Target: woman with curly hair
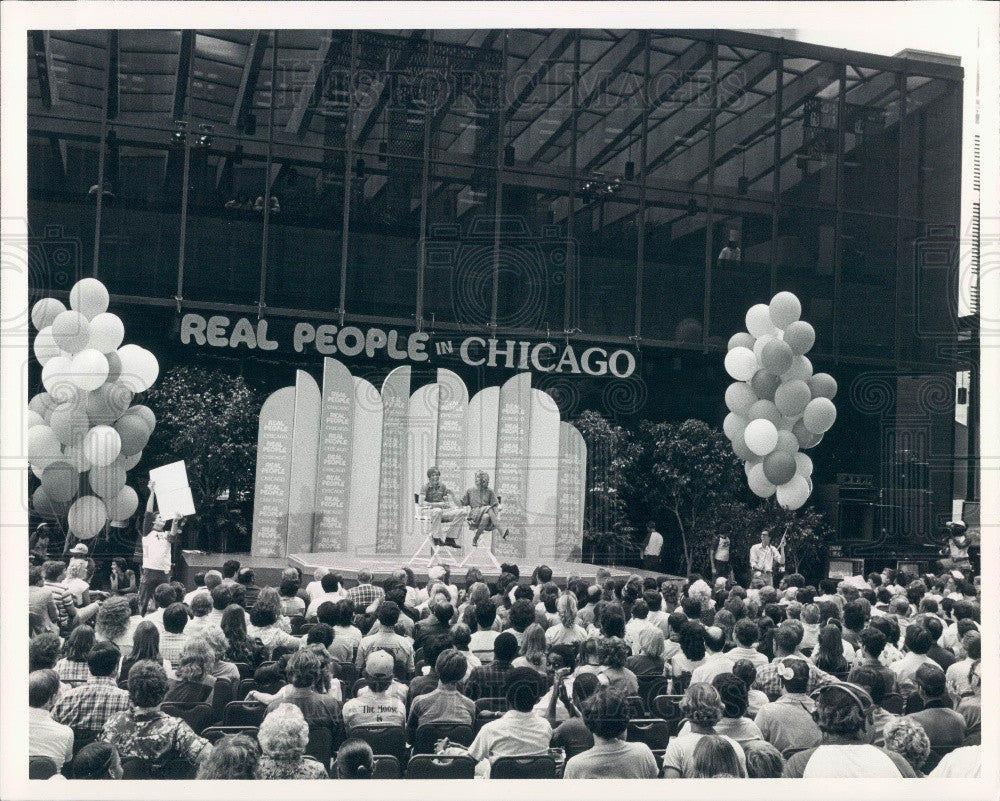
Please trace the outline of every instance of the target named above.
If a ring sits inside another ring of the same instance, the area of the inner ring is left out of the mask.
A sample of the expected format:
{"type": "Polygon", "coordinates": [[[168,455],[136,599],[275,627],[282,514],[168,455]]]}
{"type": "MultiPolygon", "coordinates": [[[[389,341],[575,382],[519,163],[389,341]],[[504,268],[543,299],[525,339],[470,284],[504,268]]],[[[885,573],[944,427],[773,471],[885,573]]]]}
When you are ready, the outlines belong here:
{"type": "Polygon", "coordinates": [[[98,610],[95,623],[95,637],[97,641],[106,641],[115,644],[123,654],[131,651],[134,631],[137,624],[132,621],[129,600],[125,597],[119,596],[107,599],[98,610]]]}
{"type": "Polygon", "coordinates": [[[906,759],[897,753],[876,747],[869,742],[875,704],[867,691],[858,685],[846,682],[835,682],[822,686],[811,694],[816,704],[814,716],[823,738],[819,746],[801,751],[791,756],[786,763],[783,778],[914,778],[916,774],[906,759]]]}
{"type": "Polygon", "coordinates": [[[262,753],[259,764],[259,774],[261,779],[326,779],[328,775],[325,767],[305,752],[309,737],[309,726],[299,708],[291,703],[281,703],[266,716],[259,729],[257,737],[262,753]]]}
{"type": "MultiPolygon", "coordinates": [[[[663,778],[690,778],[694,776],[694,752],[699,742],[703,737],[717,734],[715,726],[723,718],[724,706],[717,690],[710,683],[696,682],[688,687],[680,703],[680,711],[688,721],[689,726],[685,731],[669,741],[663,762],[663,778]]],[[[724,740],[732,745],[741,769],[740,776],[746,776],[745,758],[742,747],[733,739],[725,735],[718,735],[724,740]]]]}
{"type": "Polygon", "coordinates": [[[540,624],[534,622],[525,630],[523,639],[520,649],[520,656],[513,660],[511,664],[512,668],[525,667],[530,667],[547,676],[547,647],[544,630],[540,624]]]}
{"type": "Polygon", "coordinates": [[[216,743],[212,752],[200,765],[197,774],[196,779],[218,780],[227,779],[248,780],[261,778],[259,764],[261,755],[258,743],[250,736],[239,734],[224,737],[216,743]]]}
{"type": "Polygon", "coordinates": [[[136,628],[133,637],[132,650],[123,661],[118,675],[127,677],[132,666],[138,662],[146,660],[152,661],[166,668],[163,657],[159,651],[159,631],[154,623],[150,621],[142,621],[136,628]]]}
{"type": "MultiPolygon", "coordinates": [[[[320,667],[312,687],[315,692],[340,702],[343,700],[343,686],[341,680],[333,677],[333,661],[329,656],[325,646],[321,643],[314,642],[302,649],[315,655],[320,660],[320,667]]],[[[295,688],[290,684],[286,684],[273,694],[256,690],[249,692],[246,699],[260,701],[264,703],[286,700],[295,688]]]]}
{"type": "Polygon", "coordinates": [[[225,679],[238,685],[240,678],[239,670],[233,662],[225,660],[225,655],[228,648],[228,641],[221,628],[215,625],[208,625],[200,629],[196,636],[206,642],[212,650],[214,655],[214,660],[209,669],[210,673],[218,679],[225,679]]]}
{"type": "Polygon", "coordinates": [[[256,602],[250,611],[250,624],[247,635],[251,638],[257,638],[268,648],[269,654],[273,652],[275,648],[282,647],[297,649],[302,645],[302,640],[289,634],[288,624],[281,615],[281,602],[276,589],[264,586],[261,590],[256,602]]]}
{"type": "Polygon", "coordinates": [[[227,641],[226,651],[223,656],[226,661],[237,663],[247,663],[254,670],[267,660],[268,650],[259,639],[251,640],[248,635],[246,616],[242,607],[235,604],[230,604],[224,610],[220,625],[221,630],[227,641]]]}
{"type": "Polygon", "coordinates": [[[629,647],[621,637],[609,637],[601,642],[599,652],[602,667],[601,673],[605,678],[609,686],[625,696],[633,696],[638,694],[638,680],[636,676],[625,664],[629,656],[629,647]]]}
{"type": "Polygon", "coordinates": [[[203,702],[211,704],[216,679],[210,671],[216,659],[214,650],[203,639],[199,637],[188,641],[182,648],[180,657],[174,668],[178,678],[171,683],[164,700],[170,702],[203,702]]]}
{"type": "Polygon", "coordinates": [[[919,724],[905,717],[901,717],[891,721],[884,726],[883,733],[885,750],[897,753],[903,757],[912,768],[917,777],[924,777],[921,769],[929,757],[931,746],[930,741],[923,727],[919,724]]]}
{"type": "Polygon", "coordinates": [[[77,685],[87,682],[91,676],[87,661],[87,656],[95,641],[94,630],[88,626],[82,625],[72,630],[62,646],[60,659],[56,662],[55,670],[59,677],[60,681],[72,685],[77,685]]]}

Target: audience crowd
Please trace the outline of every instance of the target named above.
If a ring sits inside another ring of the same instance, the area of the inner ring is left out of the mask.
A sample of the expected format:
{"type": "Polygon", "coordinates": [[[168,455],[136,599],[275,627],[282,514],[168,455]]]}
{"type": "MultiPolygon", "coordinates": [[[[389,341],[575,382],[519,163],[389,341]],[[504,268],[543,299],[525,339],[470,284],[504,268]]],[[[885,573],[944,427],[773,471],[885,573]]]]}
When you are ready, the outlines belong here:
{"type": "Polygon", "coordinates": [[[474,568],[456,582],[445,567],[433,566],[423,587],[407,567],[377,581],[364,569],[350,585],[323,568],[307,579],[290,567],[270,587],[236,559],[194,577],[194,587],[175,581],[156,586],[144,615],[131,572],[118,565],[108,592],[91,591],[86,559],[30,566],[29,747],[31,777],[110,780],[143,778],[318,779],[525,777],[573,778],[976,777],[980,770],[981,666],[979,580],[967,571],[919,576],[886,571],[848,580],[825,579],[810,587],[800,574],[788,574],[775,587],[691,576],[686,583],[635,576],[614,578],[603,568],[593,580],[572,576],[560,587],[547,566],[538,567],[529,580],[511,563],[489,581],[474,568]]]}

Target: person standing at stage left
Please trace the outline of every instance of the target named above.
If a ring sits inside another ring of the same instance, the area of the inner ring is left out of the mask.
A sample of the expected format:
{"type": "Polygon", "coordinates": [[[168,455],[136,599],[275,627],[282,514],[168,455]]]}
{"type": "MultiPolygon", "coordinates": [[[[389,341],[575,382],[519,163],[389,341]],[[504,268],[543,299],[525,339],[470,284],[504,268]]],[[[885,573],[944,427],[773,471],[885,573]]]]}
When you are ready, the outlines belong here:
{"type": "Polygon", "coordinates": [[[766,586],[773,586],[775,570],[784,564],[784,558],[780,550],[770,543],[770,531],[765,529],[761,533],[761,542],[753,545],[750,550],[750,565],[753,578],[760,578],[766,586]]]}
{"type": "Polygon", "coordinates": [[[161,515],[155,511],[155,482],[151,480],[149,484],[149,497],[143,518],[141,531],[142,543],[142,566],[139,593],[139,614],[144,615],[149,601],[153,598],[153,594],[157,586],[163,583],[169,583],[172,564],[172,545],[176,538],[183,518],[174,518],[170,530],[166,531],[165,521],[161,515]]]}
{"type": "Polygon", "coordinates": [[[663,537],[656,529],[655,522],[651,520],[647,524],[647,534],[643,548],[643,555],[642,559],[643,569],[659,573],[661,565],[663,542],[663,537]]]}

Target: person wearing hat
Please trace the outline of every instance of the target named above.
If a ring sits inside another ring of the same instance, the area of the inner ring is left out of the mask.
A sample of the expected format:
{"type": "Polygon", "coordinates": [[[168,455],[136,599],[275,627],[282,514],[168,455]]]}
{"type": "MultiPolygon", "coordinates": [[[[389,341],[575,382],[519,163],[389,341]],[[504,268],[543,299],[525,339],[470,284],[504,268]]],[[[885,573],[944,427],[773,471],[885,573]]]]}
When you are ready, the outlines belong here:
{"type": "Polygon", "coordinates": [[[946,674],[937,664],[923,664],[916,670],[915,679],[918,695],[924,708],[905,717],[920,724],[926,732],[933,747],[960,746],[965,735],[966,722],[964,717],[952,708],[952,701],[947,692],[946,674]]]}
{"type": "Polygon", "coordinates": [[[946,545],[940,552],[947,558],[941,562],[949,568],[964,571],[971,571],[972,567],[969,550],[972,544],[967,535],[967,528],[965,523],[961,521],[952,521],[945,525],[947,536],[946,545]]]}
{"type": "Polygon", "coordinates": [[[388,692],[393,683],[394,667],[394,658],[385,651],[373,651],[367,657],[364,668],[364,677],[367,682],[367,693],[347,701],[343,706],[342,713],[346,729],[349,733],[352,728],[364,725],[382,725],[403,726],[406,719],[406,706],[396,695],[388,692]]]}
{"type": "Polygon", "coordinates": [[[870,744],[874,704],[867,691],[858,685],[846,682],[832,682],[811,693],[816,705],[813,715],[822,735],[821,745],[793,754],[786,763],[782,778],[915,778],[916,774],[905,758],[898,754],[870,744]]]}

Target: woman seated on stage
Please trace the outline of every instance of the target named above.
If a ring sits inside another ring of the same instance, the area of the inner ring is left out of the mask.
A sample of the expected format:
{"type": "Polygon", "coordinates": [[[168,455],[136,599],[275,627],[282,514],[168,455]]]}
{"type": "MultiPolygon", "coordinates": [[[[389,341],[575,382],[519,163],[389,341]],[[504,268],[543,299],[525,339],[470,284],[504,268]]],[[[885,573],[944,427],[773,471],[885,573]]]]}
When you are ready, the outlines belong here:
{"type": "Polygon", "coordinates": [[[507,539],[510,530],[501,522],[499,511],[499,500],[489,485],[489,475],[483,471],[478,471],[475,477],[475,485],[467,490],[460,501],[461,506],[469,507],[468,521],[475,529],[472,545],[476,546],[483,532],[489,530],[494,530],[502,532],[502,538],[507,539]]]}

